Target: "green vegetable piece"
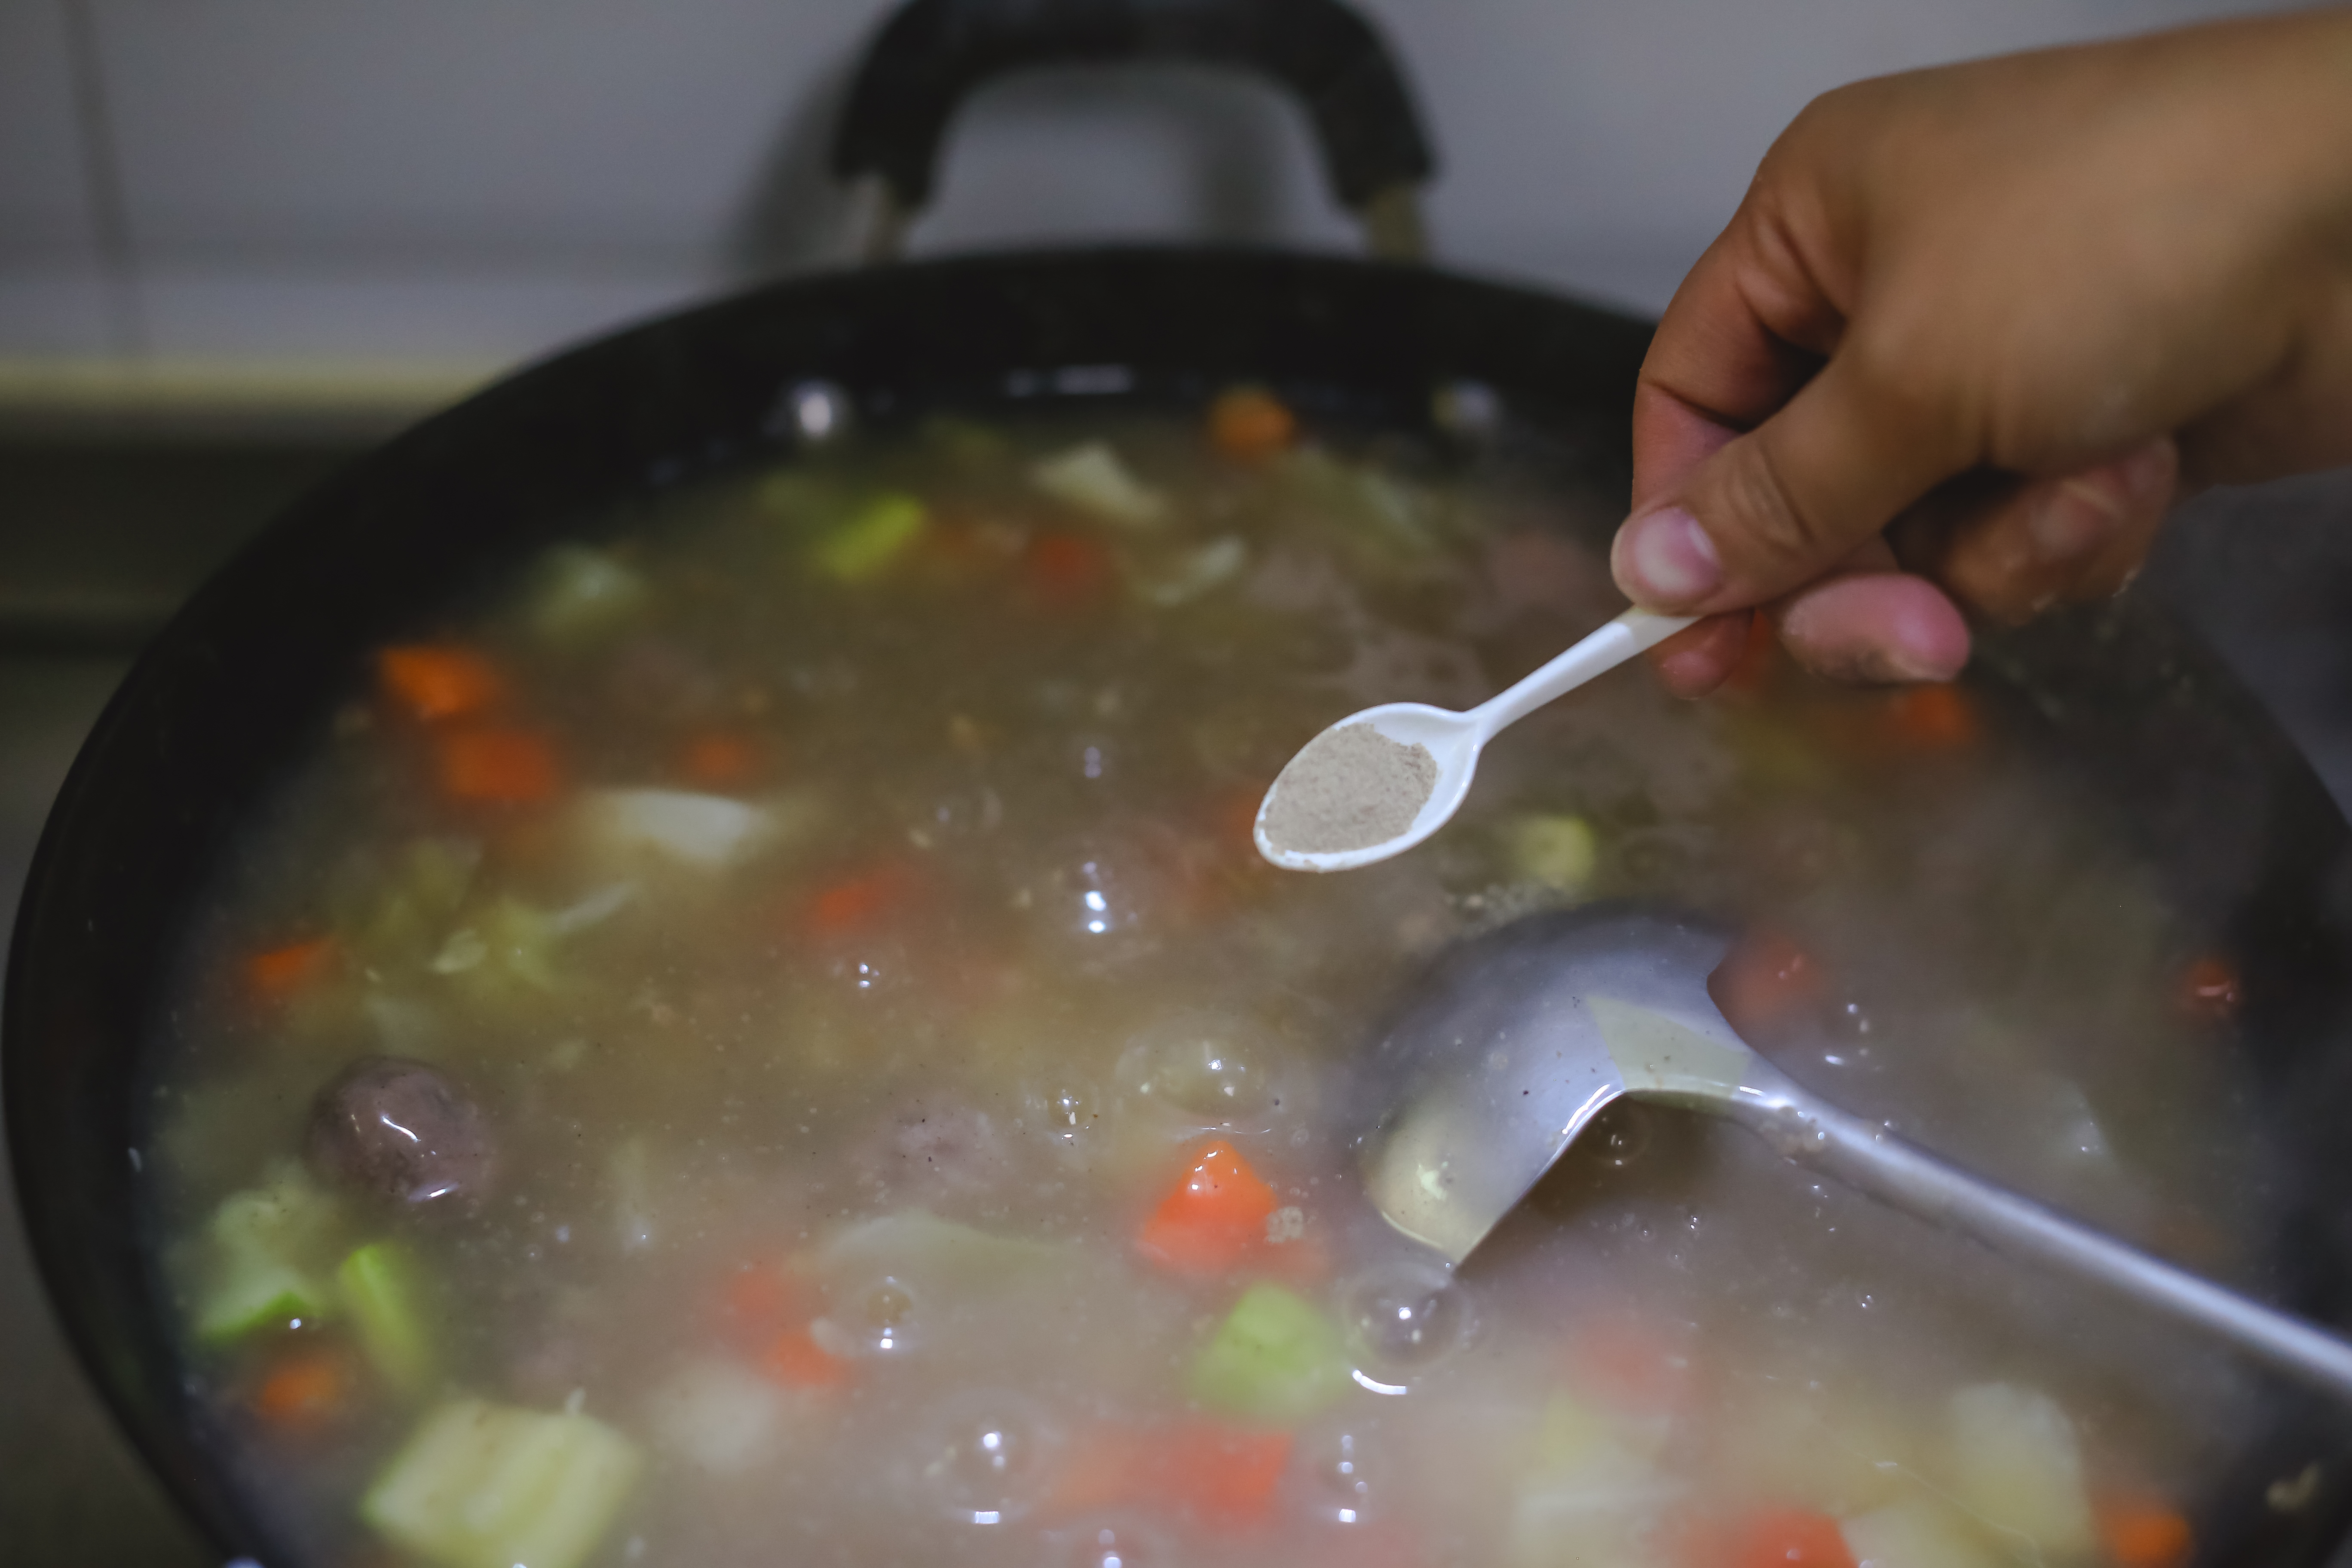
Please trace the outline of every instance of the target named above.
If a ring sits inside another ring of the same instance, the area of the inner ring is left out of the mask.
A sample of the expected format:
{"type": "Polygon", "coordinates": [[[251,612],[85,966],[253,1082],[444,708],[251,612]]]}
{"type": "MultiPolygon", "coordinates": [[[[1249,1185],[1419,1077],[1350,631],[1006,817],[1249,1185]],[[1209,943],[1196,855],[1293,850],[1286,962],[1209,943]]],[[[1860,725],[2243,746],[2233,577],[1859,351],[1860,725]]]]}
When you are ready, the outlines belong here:
{"type": "Polygon", "coordinates": [[[889,566],[922,532],[929,518],[923,502],[910,496],[891,491],[872,499],[848,521],[824,538],[816,547],[815,559],[822,571],[839,581],[854,583],[872,579],[889,566]]]}
{"type": "Polygon", "coordinates": [[[230,1342],[259,1329],[315,1322],[332,1316],[331,1298],[313,1276],[267,1258],[250,1258],[233,1263],[222,1270],[204,1297],[196,1316],[196,1334],[205,1342],[217,1344],[230,1342]]]}
{"type": "Polygon", "coordinates": [[[1245,1292],[1192,1366],[1189,1384],[1190,1396],[1214,1412],[1283,1426],[1298,1423],[1337,1400],[1350,1384],[1350,1363],[1337,1328],[1309,1302],[1280,1286],[1261,1281],[1245,1292]]]}
{"type": "Polygon", "coordinates": [[[1149,530],[1166,522],[1172,510],[1167,496],[1139,479],[1109,445],[1097,439],[1037,460],[1030,468],[1031,480],[1039,489],[1103,522],[1129,530],[1149,530]]]}
{"type": "Polygon", "coordinates": [[[587,642],[634,619],[649,595],[643,576],[604,552],[579,545],[563,545],[548,550],[538,563],[526,614],[532,628],[543,640],[559,645],[587,642]]]}
{"type": "Polygon", "coordinates": [[[1512,823],[1507,831],[1508,851],[1513,868],[1521,877],[1563,892],[1580,892],[1591,882],[1597,864],[1597,841],[1591,826],[1580,816],[1559,814],[1525,816],[1512,823]]]}
{"type": "Polygon", "coordinates": [[[643,1466],[638,1449],[618,1432],[584,1415],[538,1413],[466,1398],[436,1408],[382,1473],[360,1503],[362,1520],[397,1546],[446,1568],[576,1568],[609,1528],[643,1466]]]}
{"type": "Polygon", "coordinates": [[[386,1384],[402,1394],[414,1396],[426,1387],[434,1367],[433,1347],[425,1310],[423,1280],[414,1257],[395,1242],[370,1243],[352,1251],[339,1267],[336,1277],[341,1297],[370,1363],[386,1384]]]}
{"type": "Polygon", "coordinates": [[[194,1315],[197,1336],[208,1342],[227,1342],[263,1327],[316,1321],[334,1315],[334,1295],[320,1276],[340,1218],[335,1204],[289,1163],[276,1170],[264,1186],[232,1193],[216,1208],[205,1233],[205,1286],[194,1315]]]}

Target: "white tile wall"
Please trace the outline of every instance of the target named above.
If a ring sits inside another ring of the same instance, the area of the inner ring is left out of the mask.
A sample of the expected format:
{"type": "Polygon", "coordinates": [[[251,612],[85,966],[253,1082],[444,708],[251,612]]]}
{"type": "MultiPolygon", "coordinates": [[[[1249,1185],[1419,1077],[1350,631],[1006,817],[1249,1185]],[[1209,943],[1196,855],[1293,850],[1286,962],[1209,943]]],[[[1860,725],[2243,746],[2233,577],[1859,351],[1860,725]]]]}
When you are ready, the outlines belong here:
{"type": "MultiPolygon", "coordinates": [[[[153,356],[505,360],[747,278],[827,255],[838,208],[821,176],[825,132],[849,59],[886,6],[864,0],[0,0],[0,357],[118,352],[134,337],[153,356]],[[62,17],[89,7],[135,270],[131,292],[110,300],[98,269],[62,17]]],[[[1736,201],[1762,147],[1810,95],[1860,74],[2252,8],[2235,0],[1362,0],[1386,26],[1419,85],[1444,167],[1431,209],[1446,258],[1654,308],[1736,201]]],[[[991,89],[957,129],[938,206],[917,231],[918,250],[1113,235],[1214,236],[1345,247],[1353,237],[1325,199],[1299,115],[1269,90],[1176,70],[1053,74],[991,89]]]]}
{"type": "Polygon", "coordinates": [[[0,0],[0,352],[89,350],[110,347],[106,279],[100,269],[86,192],[64,10],[53,0],[0,0]]]}

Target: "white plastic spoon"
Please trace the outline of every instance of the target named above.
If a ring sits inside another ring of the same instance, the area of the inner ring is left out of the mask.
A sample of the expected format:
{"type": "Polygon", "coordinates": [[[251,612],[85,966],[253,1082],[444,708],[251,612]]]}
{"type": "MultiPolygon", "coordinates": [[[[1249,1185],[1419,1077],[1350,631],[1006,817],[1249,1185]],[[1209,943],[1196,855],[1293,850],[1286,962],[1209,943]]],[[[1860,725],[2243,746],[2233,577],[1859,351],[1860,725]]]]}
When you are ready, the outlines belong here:
{"type": "Polygon", "coordinates": [[[1323,872],[1349,869],[1389,858],[1421,843],[1453,817],[1467,794],[1483,748],[1500,730],[1692,624],[1695,617],[1660,616],[1635,607],[1625,612],[1499,694],[1465,713],[1416,703],[1385,703],[1353,714],[1318,734],[1279,774],[1260,806],[1253,830],[1256,846],[1265,858],[1283,868],[1323,872]],[[1396,747],[1421,747],[1435,763],[1435,777],[1425,798],[1404,829],[1375,842],[1312,850],[1284,842],[1268,832],[1275,805],[1286,787],[1313,789],[1318,796],[1339,806],[1335,816],[1347,816],[1353,799],[1334,799],[1349,783],[1362,783],[1368,795],[1412,787],[1409,775],[1360,776],[1329,772],[1328,742],[1343,731],[1365,725],[1396,747]],[[1315,768],[1317,749],[1324,748],[1325,769],[1315,768]]]}

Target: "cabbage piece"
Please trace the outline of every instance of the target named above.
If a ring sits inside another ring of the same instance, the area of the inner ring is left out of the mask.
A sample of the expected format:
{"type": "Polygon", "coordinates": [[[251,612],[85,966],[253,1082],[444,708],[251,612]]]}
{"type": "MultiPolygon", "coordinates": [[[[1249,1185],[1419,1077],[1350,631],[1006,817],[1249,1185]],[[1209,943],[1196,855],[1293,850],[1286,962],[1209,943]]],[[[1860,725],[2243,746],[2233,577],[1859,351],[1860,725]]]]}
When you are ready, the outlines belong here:
{"type": "Polygon", "coordinates": [[[1597,866],[1598,853],[1597,838],[1590,824],[1582,816],[1568,814],[1532,814],[1516,818],[1505,828],[1507,853],[1515,876],[1568,894],[1581,892],[1591,885],[1597,866]]]}
{"type": "Polygon", "coordinates": [[[537,563],[525,610],[528,624],[542,639],[559,644],[589,642],[634,620],[650,595],[645,578],[604,552],[581,545],[562,545],[547,551],[537,563]]]}
{"type": "Polygon", "coordinates": [[[384,1469],[360,1503],[363,1520],[396,1545],[446,1568],[577,1568],[608,1528],[643,1467],[637,1448],[614,1429],[583,1414],[544,1414],[465,1398],[436,1408],[384,1469]]]}
{"type": "Polygon", "coordinates": [[[676,863],[708,869],[720,868],[750,858],[770,837],[774,827],[768,812],[727,796],[668,788],[608,788],[585,792],[578,807],[578,819],[592,848],[610,853],[648,849],[676,863]]]}
{"type": "Polygon", "coordinates": [[[1108,443],[1095,439],[1040,459],[1029,470],[1030,479],[1037,489],[1100,521],[1128,530],[1149,530],[1168,521],[1172,510],[1168,496],[1139,480],[1108,443]]]}
{"type": "Polygon", "coordinates": [[[1565,1392],[1546,1400],[1533,1441],[1526,1478],[1513,1500],[1504,1560],[1514,1568],[1610,1568],[1645,1561],[1640,1543],[1655,1525],[1662,1506],[1682,1493],[1682,1487],[1659,1476],[1654,1463],[1671,1434],[1666,1420],[1622,1414],[1565,1392]]]}
{"type": "Polygon", "coordinates": [[[1192,601],[1235,578],[1248,563],[1247,545],[1238,536],[1225,535],[1146,568],[1131,570],[1128,580],[1136,595],[1146,602],[1163,608],[1172,608],[1192,601]]]}
{"type": "Polygon", "coordinates": [[[706,1358],[688,1363],[659,1385],[649,1398],[646,1412],[657,1450],[716,1476],[740,1475],[772,1461],[777,1454],[791,1396],[752,1369],[728,1359],[706,1358]]]}
{"type": "Polygon", "coordinates": [[[1840,1529],[1857,1568],[2004,1568],[2009,1560],[1985,1543],[1969,1528],[1965,1519],[1950,1508],[1922,1500],[1908,1500],[1843,1521],[1840,1529]]]}
{"type": "Polygon", "coordinates": [[[1955,1500],[1993,1529],[2022,1537],[2043,1557],[2090,1555],[2096,1546],[2096,1528],[2084,1484],[2080,1451],[2072,1422],[2055,1400],[2040,1390],[2007,1384],[1988,1384],[1960,1389],[1951,1398],[1948,1416],[1951,1492],[1955,1500]]]}

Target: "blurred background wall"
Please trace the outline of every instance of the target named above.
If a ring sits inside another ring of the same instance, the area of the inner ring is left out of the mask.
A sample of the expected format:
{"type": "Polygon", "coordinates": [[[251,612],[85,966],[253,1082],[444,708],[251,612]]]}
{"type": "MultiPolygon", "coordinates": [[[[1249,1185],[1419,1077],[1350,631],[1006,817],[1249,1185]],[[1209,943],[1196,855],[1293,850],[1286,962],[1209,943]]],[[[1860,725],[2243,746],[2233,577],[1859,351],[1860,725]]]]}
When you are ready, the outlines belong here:
{"type": "MultiPolygon", "coordinates": [[[[425,395],[614,322],[832,257],[841,212],[822,171],[825,134],[850,59],[887,6],[879,0],[0,0],[0,384],[24,396],[71,376],[218,379],[268,367],[425,395]]],[[[2210,0],[1360,0],[1384,26],[1417,82],[1444,166],[1430,205],[1436,247],[1446,262],[1654,309],[1732,207],[1771,135],[1815,92],[1859,76],[1951,58],[2163,26],[2250,6],[2210,0]]],[[[1191,235],[1346,247],[1354,235],[1328,208],[1297,112],[1264,87],[1178,71],[1040,75],[988,90],[955,128],[940,204],[915,232],[917,252],[1045,239],[1191,235]]]]}

